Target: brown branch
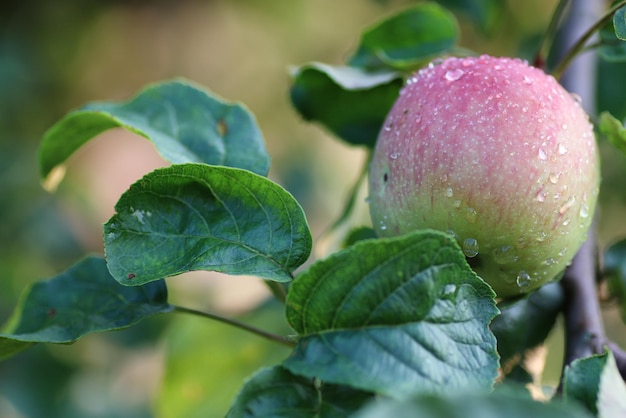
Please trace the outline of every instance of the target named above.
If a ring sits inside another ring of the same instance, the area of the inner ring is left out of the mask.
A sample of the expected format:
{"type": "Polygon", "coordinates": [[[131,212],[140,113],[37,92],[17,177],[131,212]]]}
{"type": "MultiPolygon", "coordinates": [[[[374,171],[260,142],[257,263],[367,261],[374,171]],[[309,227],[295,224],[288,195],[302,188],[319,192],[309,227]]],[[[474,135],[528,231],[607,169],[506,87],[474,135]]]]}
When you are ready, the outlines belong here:
{"type": "MultiPolygon", "coordinates": [[[[607,347],[613,352],[622,377],[626,379],[626,354],[618,346],[607,339],[603,323],[596,278],[598,269],[597,244],[594,221],[587,239],[567,269],[561,282],[564,293],[564,302],[563,311],[565,323],[565,350],[563,370],[574,360],[596,354],[603,353],[607,347]]],[[[561,82],[566,89],[582,96],[583,105],[590,114],[594,114],[596,65],[596,53],[587,52],[571,60],[571,65],[563,75],[561,82]]],[[[588,28],[593,27],[601,13],[604,2],[600,0],[572,0],[569,16],[565,20],[559,47],[561,51],[568,51],[588,28]]]]}

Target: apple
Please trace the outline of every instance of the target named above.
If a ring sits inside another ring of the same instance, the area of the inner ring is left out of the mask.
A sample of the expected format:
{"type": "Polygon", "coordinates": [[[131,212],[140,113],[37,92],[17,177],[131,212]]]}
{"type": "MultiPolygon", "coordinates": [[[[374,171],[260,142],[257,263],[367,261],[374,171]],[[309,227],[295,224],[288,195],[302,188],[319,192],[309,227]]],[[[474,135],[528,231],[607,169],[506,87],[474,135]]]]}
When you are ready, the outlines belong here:
{"type": "Polygon", "coordinates": [[[448,232],[458,241],[472,267],[494,290],[499,297],[508,298],[527,293],[559,277],[585,240],[594,215],[599,189],[599,157],[592,126],[578,99],[567,91],[551,76],[519,59],[501,57],[482,56],[459,58],[453,57],[431,63],[409,78],[388,115],[379,135],[370,166],[369,179],[369,202],[373,226],[379,236],[396,236],[420,229],[435,229],[448,232]]]}

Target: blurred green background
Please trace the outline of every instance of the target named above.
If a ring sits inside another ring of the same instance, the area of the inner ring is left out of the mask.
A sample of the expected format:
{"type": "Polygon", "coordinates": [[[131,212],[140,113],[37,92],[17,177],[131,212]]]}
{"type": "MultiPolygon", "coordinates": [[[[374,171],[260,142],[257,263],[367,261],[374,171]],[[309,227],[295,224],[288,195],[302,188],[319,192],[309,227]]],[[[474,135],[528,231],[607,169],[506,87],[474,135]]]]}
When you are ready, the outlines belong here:
{"type": "MultiPolygon", "coordinates": [[[[273,162],[270,177],[290,190],[304,207],[316,241],[315,257],[332,250],[338,238],[322,234],[337,216],[365,158],[363,150],[342,144],[315,125],[304,123],[292,109],[288,100],[289,67],[313,60],[341,64],[357,44],[360,31],[383,16],[415,2],[411,1],[337,0],[208,0],[202,1],[90,0],[7,0],[0,7],[0,267],[0,323],[8,318],[23,290],[35,280],[53,276],[89,253],[102,253],[101,225],[112,215],[115,201],[128,186],[150,170],[165,165],[148,141],[121,130],[108,131],[71,158],[66,179],[54,195],[46,193],[40,186],[36,161],[37,144],[45,130],[68,111],[92,100],[127,100],[147,83],[183,76],[205,86],[226,99],[243,102],[254,112],[264,133],[273,162]]],[[[189,317],[154,317],[127,331],[87,336],[72,346],[37,346],[0,363],[0,418],[34,417],[222,417],[243,379],[261,366],[275,364],[288,355],[285,349],[220,324],[189,317]]],[[[289,333],[280,306],[266,301],[269,294],[259,279],[244,277],[231,278],[211,273],[194,273],[168,280],[172,303],[234,315],[276,332],[289,333]]],[[[541,30],[547,26],[555,1],[534,0],[523,2],[510,0],[501,12],[485,13],[488,30],[475,28],[467,15],[461,16],[463,45],[484,53],[531,56],[541,30]]],[[[600,234],[603,245],[625,235],[623,178],[626,173],[624,158],[604,146],[605,159],[600,234]]],[[[626,105],[610,86],[611,77],[619,77],[625,69],[615,65],[608,68],[602,90],[606,101],[623,118],[626,105]]],[[[554,383],[560,369],[559,332],[553,334],[546,383],[554,383]]],[[[626,347],[624,332],[615,309],[607,309],[607,321],[617,326],[611,335],[626,347]]],[[[350,225],[367,224],[366,189],[350,225]]]]}

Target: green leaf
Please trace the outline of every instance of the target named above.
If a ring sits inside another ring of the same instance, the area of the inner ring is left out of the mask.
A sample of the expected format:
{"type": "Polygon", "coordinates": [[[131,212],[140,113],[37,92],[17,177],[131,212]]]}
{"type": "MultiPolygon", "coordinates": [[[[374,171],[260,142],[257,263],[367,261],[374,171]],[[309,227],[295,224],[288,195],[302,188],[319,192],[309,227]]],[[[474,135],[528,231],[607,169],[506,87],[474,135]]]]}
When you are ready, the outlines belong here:
{"type": "Polygon", "coordinates": [[[507,7],[507,3],[500,0],[438,0],[438,3],[447,8],[455,10],[466,15],[481,29],[483,33],[490,34],[499,23],[507,7]]]}
{"type": "Polygon", "coordinates": [[[348,248],[314,264],[293,281],[287,300],[287,319],[301,337],[292,355],[284,364],[293,373],[395,397],[403,397],[425,392],[439,392],[463,388],[490,388],[497,374],[498,362],[495,338],[487,326],[497,312],[492,290],[471,270],[456,242],[446,234],[435,231],[420,231],[410,235],[396,238],[361,241],[348,248]]]}
{"type": "Polygon", "coordinates": [[[454,15],[444,8],[434,3],[427,2],[421,3],[394,15],[367,29],[362,35],[359,46],[355,54],[349,61],[349,65],[370,70],[376,70],[390,68],[396,70],[414,70],[436,57],[452,50],[457,43],[459,28],[454,15]]]}
{"type": "Polygon", "coordinates": [[[401,76],[394,72],[380,72],[370,73],[356,68],[331,66],[320,63],[310,63],[296,69],[290,95],[293,105],[304,119],[320,123],[331,132],[349,144],[362,145],[373,148],[387,114],[398,96],[403,83],[401,76]]]}
{"type": "Polygon", "coordinates": [[[617,369],[613,355],[609,350],[603,354],[576,360],[566,368],[564,378],[564,394],[567,400],[575,400],[581,403],[594,414],[602,418],[616,418],[626,416],[626,386],[617,369]]]}
{"type": "Polygon", "coordinates": [[[613,16],[613,22],[614,30],[616,37],[622,40],[626,40],[626,5],[617,10],[613,16]]]}
{"type": "Polygon", "coordinates": [[[620,241],[611,245],[604,253],[604,273],[607,280],[608,288],[611,295],[619,301],[622,321],[626,322],[626,238],[620,241]]]}
{"type": "Polygon", "coordinates": [[[140,135],[152,141],[163,158],[172,163],[202,162],[209,164],[230,166],[249,170],[261,175],[266,175],[269,168],[269,160],[262,135],[253,116],[243,105],[224,101],[208,91],[181,80],[152,85],[127,102],[100,102],[88,104],[68,114],[46,132],[39,149],[39,163],[42,178],[46,179],[54,168],[62,164],[82,145],[102,132],[113,128],[120,127],[140,135]]]}
{"type": "Polygon", "coordinates": [[[542,287],[526,298],[505,307],[500,307],[501,313],[492,322],[490,327],[496,337],[498,344],[498,349],[505,374],[514,373],[525,374],[514,367],[524,364],[528,351],[543,343],[554,326],[563,304],[563,292],[559,283],[555,282],[542,287]]]}
{"type": "Polygon", "coordinates": [[[344,418],[359,408],[373,396],[367,393],[336,385],[317,385],[313,379],[309,379],[294,375],[282,367],[276,367],[262,369],[246,382],[226,417],[231,418],[249,418],[258,417],[289,418],[293,417],[312,418],[344,418]]]}
{"type": "Polygon", "coordinates": [[[376,238],[376,234],[373,228],[369,227],[361,226],[363,227],[354,228],[350,230],[348,234],[344,239],[342,243],[342,248],[346,248],[356,243],[357,242],[362,241],[368,239],[376,238]]]}
{"type": "Polygon", "coordinates": [[[626,155],[626,129],[622,123],[608,112],[603,112],[600,114],[598,127],[600,132],[608,138],[612,145],[614,145],[622,154],[626,155]]]}
{"type": "MultiPolygon", "coordinates": [[[[609,62],[603,59],[598,61],[598,75],[594,78],[597,85],[597,105],[598,111],[607,111],[620,120],[626,119],[626,101],[624,97],[622,88],[616,88],[616,86],[621,86],[624,80],[624,74],[626,74],[626,62],[609,62]]],[[[626,47],[623,55],[626,59],[626,47]]],[[[620,43],[626,46],[626,42],[620,43]]]]}
{"type": "Polygon", "coordinates": [[[598,46],[599,55],[605,60],[612,63],[626,61],[626,43],[622,37],[623,33],[624,28],[624,8],[618,10],[618,13],[615,13],[613,21],[606,24],[599,30],[599,34],[600,42],[598,46]],[[621,18],[617,14],[621,13],[621,18]]]}
{"type": "Polygon", "coordinates": [[[591,418],[592,416],[577,406],[555,401],[546,403],[535,401],[523,395],[511,394],[507,392],[496,392],[488,395],[480,394],[450,394],[446,397],[421,396],[410,400],[401,401],[385,399],[376,402],[372,402],[369,406],[353,416],[353,418],[374,418],[387,417],[420,418],[466,418],[470,417],[491,418],[554,418],[558,417],[577,418],[591,418]]]}
{"type": "Polygon", "coordinates": [[[151,315],[170,312],[173,308],[167,302],[167,291],[164,281],[157,281],[145,286],[133,288],[122,286],[115,282],[109,273],[104,259],[97,257],[88,257],[51,279],[35,283],[24,295],[3,333],[0,334],[0,358],[10,355],[35,342],[60,343],[71,343],[89,333],[114,330],[128,327],[151,315]]]}
{"type": "Polygon", "coordinates": [[[242,169],[200,164],[183,164],[156,170],[132,185],[116,204],[116,213],[104,226],[104,239],[109,268],[116,280],[125,285],[138,285],[193,270],[208,270],[234,274],[248,274],[283,282],[291,280],[293,270],[305,262],[311,251],[312,240],[302,208],[288,192],[266,178],[242,169]]]}

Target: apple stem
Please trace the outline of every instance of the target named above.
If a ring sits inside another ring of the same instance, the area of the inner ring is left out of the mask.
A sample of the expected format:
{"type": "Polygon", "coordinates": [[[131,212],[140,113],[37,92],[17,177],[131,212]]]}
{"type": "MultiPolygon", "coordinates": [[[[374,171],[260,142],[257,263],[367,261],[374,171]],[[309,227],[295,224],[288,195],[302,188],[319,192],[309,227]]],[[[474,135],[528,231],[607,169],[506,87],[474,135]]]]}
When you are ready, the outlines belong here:
{"type": "MultiPolygon", "coordinates": [[[[559,391],[562,389],[563,375],[567,366],[577,359],[603,353],[608,348],[613,352],[621,375],[626,379],[626,354],[618,346],[607,339],[602,318],[597,282],[598,249],[594,223],[591,228],[586,241],[575,256],[571,264],[566,270],[560,283],[564,292],[564,305],[562,309],[565,323],[565,349],[563,369],[559,391]]],[[[590,29],[579,38],[578,30],[589,26],[589,20],[594,20],[598,10],[603,5],[603,1],[573,0],[570,12],[564,23],[563,34],[561,41],[562,51],[567,51],[558,68],[558,73],[562,72],[575,55],[571,52],[578,50],[590,37],[590,29]],[[575,45],[568,49],[571,43],[575,45]]],[[[561,81],[562,85],[568,90],[580,94],[583,100],[583,105],[591,115],[594,111],[595,93],[593,80],[595,68],[596,54],[586,54],[573,62],[561,81]]],[[[617,9],[624,5],[626,0],[616,6],[592,27],[600,28],[617,9]]]]}
{"type": "Polygon", "coordinates": [[[552,16],[549,26],[545,33],[535,57],[533,64],[533,66],[541,69],[545,69],[547,58],[555,37],[559,24],[563,17],[566,8],[570,1],[571,0],[560,0],[552,16]]]}

